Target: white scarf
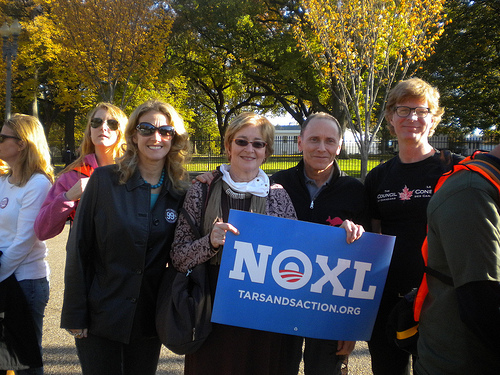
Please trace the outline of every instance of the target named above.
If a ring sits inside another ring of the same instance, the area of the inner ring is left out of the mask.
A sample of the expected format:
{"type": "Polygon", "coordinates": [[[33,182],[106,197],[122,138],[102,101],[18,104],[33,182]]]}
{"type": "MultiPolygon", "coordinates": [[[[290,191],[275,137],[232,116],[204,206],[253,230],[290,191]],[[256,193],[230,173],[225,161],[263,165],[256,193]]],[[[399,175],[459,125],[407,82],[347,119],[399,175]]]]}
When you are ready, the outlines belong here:
{"type": "Polygon", "coordinates": [[[248,182],[235,182],[231,177],[229,171],[231,166],[223,163],[220,167],[220,171],[221,171],[223,175],[222,180],[228,184],[230,188],[237,192],[242,193],[250,193],[256,196],[261,197],[267,197],[269,193],[270,182],[269,178],[263,170],[259,168],[258,175],[252,180],[248,182]]]}

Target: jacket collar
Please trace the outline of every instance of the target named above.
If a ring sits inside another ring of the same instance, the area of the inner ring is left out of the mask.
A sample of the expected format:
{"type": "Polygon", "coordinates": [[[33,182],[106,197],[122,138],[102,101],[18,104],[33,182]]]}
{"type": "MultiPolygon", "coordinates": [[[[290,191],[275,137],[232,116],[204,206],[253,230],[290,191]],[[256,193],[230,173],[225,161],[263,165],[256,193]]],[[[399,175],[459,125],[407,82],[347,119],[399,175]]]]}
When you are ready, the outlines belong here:
{"type": "MultiPolygon", "coordinates": [[[[346,174],[342,171],[341,171],[336,159],[334,159],[334,164],[333,166],[334,170],[330,182],[329,180],[329,184],[333,184],[340,176],[345,176],[346,174]]],[[[296,169],[300,179],[301,180],[305,182],[305,174],[304,176],[305,170],[305,166],[304,161],[302,158],[298,164],[297,163],[296,169]]]]}
{"type": "MultiPolygon", "coordinates": [[[[131,177],[126,183],[126,187],[128,191],[134,190],[134,189],[142,187],[147,188],[147,186],[144,181],[144,180],[140,174],[138,167],[135,171],[131,177]]],[[[160,197],[168,193],[176,199],[181,199],[184,194],[178,191],[173,188],[172,183],[168,177],[166,177],[161,190],[160,197]]]]}

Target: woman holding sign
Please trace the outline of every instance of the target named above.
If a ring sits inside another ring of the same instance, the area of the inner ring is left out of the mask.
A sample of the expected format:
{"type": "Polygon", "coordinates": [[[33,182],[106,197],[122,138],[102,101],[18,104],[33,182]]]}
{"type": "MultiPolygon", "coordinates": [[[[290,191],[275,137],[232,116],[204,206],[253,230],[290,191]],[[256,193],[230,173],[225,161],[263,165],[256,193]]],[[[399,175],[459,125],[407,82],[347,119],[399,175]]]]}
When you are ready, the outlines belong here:
{"type": "MultiPolygon", "coordinates": [[[[197,182],[191,187],[186,196],[184,207],[195,223],[201,229],[202,237],[197,239],[185,217],[180,215],[171,253],[173,264],[180,271],[185,272],[202,262],[208,262],[211,289],[214,296],[226,232],[239,234],[238,229],[227,222],[230,208],[286,218],[296,219],[295,209],[288,195],[281,185],[270,185],[269,177],[259,168],[273,152],[274,127],[265,117],[252,113],[241,113],[229,125],[225,133],[224,143],[229,163],[219,167],[205,197],[203,183],[197,182]]],[[[185,374],[277,374],[280,370],[280,355],[282,335],[274,333],[217,324],[213,324],[212,332],[201,348],[193,354],[186,355],[185,364],[185,374]]]]}

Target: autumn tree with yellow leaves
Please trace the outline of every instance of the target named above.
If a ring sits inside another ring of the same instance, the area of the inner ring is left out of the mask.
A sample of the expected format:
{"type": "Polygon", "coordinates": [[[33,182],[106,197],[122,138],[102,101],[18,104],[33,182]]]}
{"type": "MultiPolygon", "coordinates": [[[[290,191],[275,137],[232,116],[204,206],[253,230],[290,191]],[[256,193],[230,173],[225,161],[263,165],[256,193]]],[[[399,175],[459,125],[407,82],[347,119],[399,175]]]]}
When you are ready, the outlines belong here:
{"type": "Polygon", "coordinates": [[[167,2],[154,0],[112,0],[45,0],[51,11],[51,16],[63,32],[60,41],[68,51],[67,56],[73,66],[77,67],[87,84],[98,92],[102,100],[118,103],[123,109],[127,106],[138,88],[143,87],[156,76],[165,60],[165,49],[173,20],[173,16],[167,2]]]}
{"type": "Polygon", "coordinates": [[[388,93],[395,82],[405,78],[416,63],[424,60],[433,53],[433,46],[443,32],[447,17],[443,12],[444,0],[303,0],[303,17],[297,23],[294,30],[299,46],[311,58],[318,73],[322,76],[346,114],[347,126],[352,132],[358,145],[361,156],[361,178],[366,177],[369,151],[384,118],[383,114],[388,93]]]}

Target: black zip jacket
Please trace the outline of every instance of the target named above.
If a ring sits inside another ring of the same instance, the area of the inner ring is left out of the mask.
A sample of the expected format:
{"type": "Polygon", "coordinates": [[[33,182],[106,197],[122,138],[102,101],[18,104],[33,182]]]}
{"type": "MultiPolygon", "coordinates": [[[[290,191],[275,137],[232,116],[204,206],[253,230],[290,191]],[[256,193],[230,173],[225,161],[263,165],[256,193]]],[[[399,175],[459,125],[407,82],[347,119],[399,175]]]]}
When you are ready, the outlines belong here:
{"type": "Polygon", "coordinates": [[[306,185],[304,173],[304,162],[302,159],[295,167],[275,173],[271,178],[272,181],[283,186],[291,198],[299,220],[321,224],[337,226],[341,225],[344,220],[348,219],[358,224],[364,225],[366,230],[368,222],[365,197],[363,184],[355,178],[349,176],[340,170],[337,161],[334,162],[334,172],[331,180],[327,187],[321,191],[317,197],[312,202],[306,185]]]}

